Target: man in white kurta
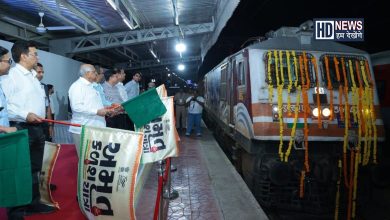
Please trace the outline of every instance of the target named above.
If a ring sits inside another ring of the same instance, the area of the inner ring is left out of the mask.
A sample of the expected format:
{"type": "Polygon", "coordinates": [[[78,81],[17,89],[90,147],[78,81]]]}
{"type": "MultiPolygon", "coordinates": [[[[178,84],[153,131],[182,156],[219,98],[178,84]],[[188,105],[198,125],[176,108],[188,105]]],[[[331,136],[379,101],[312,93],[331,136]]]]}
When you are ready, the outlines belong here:
{"type": "MultiPolygon", "coordinates": [[[[72,84],[69,90],[69,96],[70,104],[72,111],[72,116],[71,123],[75,124],[86,125],[97,127],[106,127],[105,115],[112,113],[112,110],[104,108],[100,95],[93,87],[92,83],[96,81],[97,74],[95,69],[92,65],[88,64],[83,64],[80,68],[80,78],[72,84]]],[[[81,127],[70,126],[69,130],[72,134],[73,140],[76,146],[76,150],[79,157],[80,139],[81,127]]]]}

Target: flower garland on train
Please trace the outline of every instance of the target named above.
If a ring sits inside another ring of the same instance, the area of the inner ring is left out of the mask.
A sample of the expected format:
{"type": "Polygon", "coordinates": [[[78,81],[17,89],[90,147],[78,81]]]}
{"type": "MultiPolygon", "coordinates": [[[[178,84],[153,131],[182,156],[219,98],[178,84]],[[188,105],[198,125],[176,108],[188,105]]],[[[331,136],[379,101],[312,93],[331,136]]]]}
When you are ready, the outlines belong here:
{"type": "MultiPolygon", "coordinates": [[[[338,182],[336,197],[335,219],[337,219],[339,213],[340,183],[341,176],[344,176],[344,183],[347,189],[348,196],[347,219],[355,218],[356,208],[357,186],[359,168],[359,164],[366,165],[369,163],[372,151],[372,159],[373,163],[377,163],[377,135],[373,84],[367,60],[365,61],[353,61],[352,59],[338,58],[333,55],[333,61],[338,84],[339,100],[338,106],[340,118],[344,123],[343,159],[339,161],[339,166],[340,174],[338,182]],[[355,146],[349,148],[350,153],[349,172],[347,162],[349,138],[349,130],[351,127],[350,119],[358,126],[358,137],[355,146]],[[351,105],[349,101],[349,90],[351,90],[351,105]],[[361,142],[364,141],[364,149],[361,150],[361,142]],[[341,72],[339,66],[341,60],[341,72]],[[364,130],[364,140],[362,138],[364,130]],[[349,79],[352,85],[349,85],[349,79]]],[[[283,89],[285,85],[283,55],[283,51],[274,50],[273,52],[268,52],[268,80],[269,100],[272,105],[273,94],[273,90],[271,66],[272,60],[274,60],[278,101],[279,131],[280,138],[279,149],[279,155],[282,161],[287,162],[295,139],[299,111],[300,99],[302,94],[304,125],[304,138],[305,154],[304,169],[301,171],[299,197],[304,197],[304,181],[307,174],[310,171],[308,159],[308,137],[309,133],[307,121],[307,115],[310,110],[308,99],[308,91],[310,88],[310,78],[308,58],[304,51],[297,59],[295,51],[285,51],[288,81],[287,88],[287,114],[291,115],[292,110],[291,105],[291,91],[294,85],[296,92],[293,125],[291,131],[290,140],[286,152],[283,152],[283,89]],[[291,66],[290,60],[292,56],[295,75],[295,81],[292,80],[291,66]],[[298,84],[299,75],[301,80],[300,86],[298,84]]],[[[330,104],[331,114],[329,120],[334,120],[333,91],[333,87],[330,75],[329,64],[329,57],[325,55],[324,60],[327,82],[327,88],[330,93],[330,104]]],[[[315,59],[311,57],[311,62],[315,71],[316,82],[316,87],[319,88],[319,76],[315,59]]],[[[317,109],[321,110],[319,97],[317,94],[317,109]]],[[[319,127],[321,124],[321,120],[319,116],[319,127]]]]}

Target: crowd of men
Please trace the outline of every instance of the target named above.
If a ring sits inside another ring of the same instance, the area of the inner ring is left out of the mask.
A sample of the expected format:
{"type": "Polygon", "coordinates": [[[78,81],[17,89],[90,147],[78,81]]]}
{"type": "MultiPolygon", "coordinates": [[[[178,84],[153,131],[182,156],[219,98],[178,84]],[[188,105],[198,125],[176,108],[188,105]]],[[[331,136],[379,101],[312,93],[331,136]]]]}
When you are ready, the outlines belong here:
{"type": "MultiPolygon", "coordinates": [[[[16,41],[11,49],[11,54],[6,48],[0,47],[0,103],[0,133],[10,133],[24,129],[28,130],[33,191],[31,204],[7,209],[9,220],[21,219],[25,216],[37,213],[48,213],[54,211],[53,207],[40,203],[40,197],[38,181],[42,164],[45,141],[51,141],[54,133],[52,123],[48,123],[45,119],[54,119],[54,110],[52,101],[54,90],[53,85],[41,83],[44,73],[44,66],[38,62],[38,56],[37,47],[30,42],[16,41]],[[17,63],[10,69],[13,62],[17,63]]],[[[109,127],[130,130],[134,130],[134,125],[123,109],[120,104],[140,95],[140,86],[141,74],[137,72],[132,76],[132,80],[123,85],[126,75],[123,69],[111,69],[105,70],[101,67],[88,64],[81,64],[79,72],[79,77],[70,87],[68,93],[70,107],[72,112],[71,123],[99,127],[109,127]]],[[[204,99],[195,92],[188,94],[181,90],[174,98],[176,106],[178,128],[186,129],[186,136],[190,135],[193,125],[197,136],[201,136],[200,123],[204,99]]],[[[70,126],[69,131],[76,147],[77,154],[79,155],[81,126],[70,126]]],[[[156,87],[154,82],[148,84],[148,88],[156,87]]],[[[56,189],[53,184],[50,189],[56,189]]]]}
{"type": "MultiPolygon", "coordinates": [[[[54,110],[50,101],[53,97],[54,89],[53,85],[40,83],[44,75],[44,66],[38,62],[38,56],[37,47],[30,42],[17,41],[11,48],[11,53],[5,48],[0,46],[0,133],[10,133],[24,129],[28,130],[32,180],[32,200],[30,204],[6,209],[10,220],[23,219],[23,216],[39,213],[48,213],[56,210],[52,207],[41,203],[39,189],[39,175],[42,164],[45,141],[50,141],[53,136],[53,123],[47,123],[44,119],[54,119],[54,110]],[[13,62],[17,63],[10,69],[13,62]]],[[[68,92],[72,114],[71,123],[125,129],[133,129],[131,121],[120,106],[121,103],[139,95],[139,82],[142,78],[140,73],[134,74],[133,79],[124,86],[122,82],[126,79],[124,70],[104,70],[100,67],[89,64],[82,64],[79,72],[80,78],[72,84],[68,92]]],[[[80,141],[80,127],[70,126],[69,130],[75,143],[78,152],[80,141]]],[[[56,189],[53,184],[50,189],[56,189]]]]}

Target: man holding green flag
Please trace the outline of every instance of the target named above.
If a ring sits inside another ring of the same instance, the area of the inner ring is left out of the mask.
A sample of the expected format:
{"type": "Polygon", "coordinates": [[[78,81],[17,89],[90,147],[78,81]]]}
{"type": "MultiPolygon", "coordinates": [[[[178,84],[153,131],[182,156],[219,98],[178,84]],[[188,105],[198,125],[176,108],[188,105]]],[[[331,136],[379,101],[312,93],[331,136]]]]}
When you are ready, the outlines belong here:
{"type": "MultiPolygon", "coordinates": [[[[13,127],[9,127],[8,115],[7,111],[6,100],[2,89],[0,84],[0,133],[6,133],[15,132],[17,128],[13,127]]],[[[5,48],[0,46],[0,76],[2,76],[8,74],[8,72],[12,63],[12,59],[10,57],[9,51],[5,48]]],[[[0,77],[0,81],[1,83],[1,79],[0,77]]]]}
{"type": "Polygon", "coordinates": [[[36,72],[32,69],[38,63],[38,52],[36,46],[30,42],[18,41],[14,43],[11,49],[13,60],[17,63],[14,67],[10,69],[8,77],[1,79],[1,85],[4,93],[7,98],[7,106],[10,125],[15,127],[19,130],[28,129],[30,158],[31,164],[32,186],[32,200],[30,204],[26,206],[18,207],[9,210],[9,219],[17,219],[22,216],[29,215],[36,213],[46,213],[54,211],[54,208],[40,203],[39,180],[39,176],[42,166],[45,138],[41,124],[44,117],[45,119],[45,93],[36,77],[36,72]]]}

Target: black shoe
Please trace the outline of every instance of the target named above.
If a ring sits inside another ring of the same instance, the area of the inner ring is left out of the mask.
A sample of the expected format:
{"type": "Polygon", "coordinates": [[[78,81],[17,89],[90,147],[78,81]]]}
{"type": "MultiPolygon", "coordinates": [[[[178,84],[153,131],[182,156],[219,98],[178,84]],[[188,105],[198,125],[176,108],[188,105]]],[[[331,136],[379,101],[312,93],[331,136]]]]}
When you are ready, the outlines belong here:
{"type": "Polygon", "coordinates": [[[28,216],[36,214],[44,214],[53,212],[57,210],[56,208],[43,204],[39,203],[37,204],[32,204],[25,206],[16,207],[8,210],[8,219],[11,220],[24,220],[24,217],[22,216],[28,216]]]}
{"type": "Polygon", "coordinates": [[[40,203],[36,203],[38,204],[32,204],[27,206],[25,210],[25,214],[26,216],[36,214],[42,214],[51,213],[57,210],[56,208],[51,206],[40,203]]]}
{"type": "Polygon", "coordinates": [[[55,191],[57,188],[58,187],[54,184],[50,184],[49,188],[50,186],[50,191],[55,191]]]}

